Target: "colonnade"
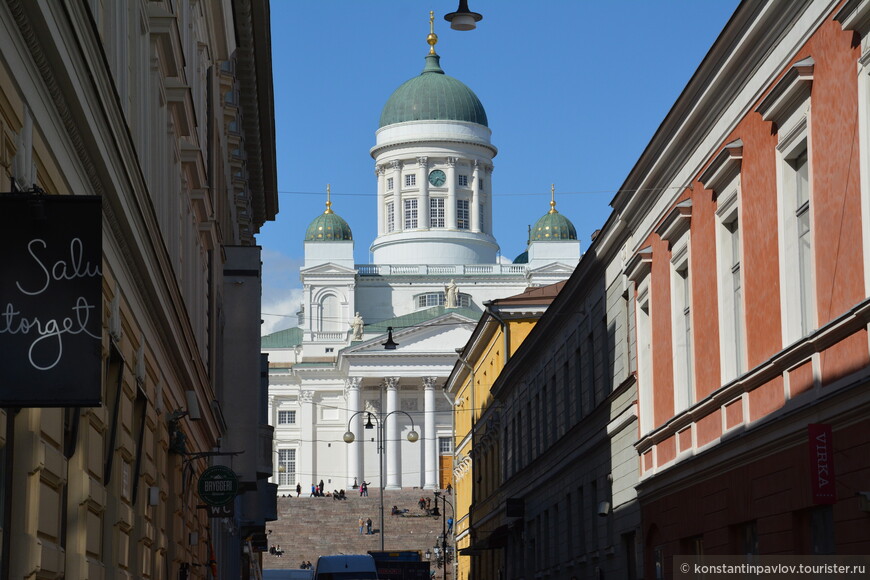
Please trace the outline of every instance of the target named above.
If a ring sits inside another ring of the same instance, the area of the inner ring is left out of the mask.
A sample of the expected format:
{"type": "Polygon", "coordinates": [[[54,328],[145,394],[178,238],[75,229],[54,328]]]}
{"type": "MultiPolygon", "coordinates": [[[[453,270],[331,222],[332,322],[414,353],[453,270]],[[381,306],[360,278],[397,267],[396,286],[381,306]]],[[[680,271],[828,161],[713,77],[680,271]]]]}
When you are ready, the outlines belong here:
{"type": "MultiPolygon", "coordinates": [[[[401,446],[407,434],[403,432],[408,417],[401,412],[399,392],[400,377],[384,377],[381,387],[384,391],[385,408],[381,412],[371,411],[377,417],[372,421],[376,428],[379,421],[384,420],[384,446],[386,469],[385,489],[394,489],[419,485],[419,480],[404,482],[402,476],[402,451],[401,446]]],[[[435,414],[436,400],[435,395],[436,377],[422,377],[424,407],[422,425],[415,419],[415,427],[420,435],[420,440],[412,445],[423,444],[423,489],[438,489],[438,456],[435,414]]],[[[366,440],[364,429],[367,414],[361,413],[351,421],[349,429],[355,435],[355,441],[349,445],[347,456],[347,488],[351,487],[355,481],[359,483],[373,479],[372,473],[365,473],[365,460],[362,443],[366,440]]],[[[359,376],[346,379],[347,417],[364,410],[360,389],[362,384],[359,376]]]]}

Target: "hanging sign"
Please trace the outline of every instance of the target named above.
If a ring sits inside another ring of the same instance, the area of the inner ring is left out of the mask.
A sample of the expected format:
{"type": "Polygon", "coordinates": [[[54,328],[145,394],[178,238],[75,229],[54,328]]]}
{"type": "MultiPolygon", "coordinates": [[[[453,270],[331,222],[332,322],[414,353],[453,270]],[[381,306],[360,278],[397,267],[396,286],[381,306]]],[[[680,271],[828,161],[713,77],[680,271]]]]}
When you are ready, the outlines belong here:
{"type": "Polygon", "coordinates": [[[832,427],[828,424],[808,424],[808,429],[812,499],[814,504],[835,504],[836,500],[833,439],[832,427]]]}
{"type": "Polygon", "coordinates": [[[102,225],[101,198],[96,196],[0,194],[0,406],[35,407],[64,406],[99,406],[101,390],[102,281],[102,225]]]}
{"type": "Polygon", "coordinates": [[[198,492],[201,500],[210,506],[224,506],[233,501],[238,491],[239,485],[238,477],[233,470],[225,466],[216,465],[206,469],[200,477],[198,481],[198,492]]]}

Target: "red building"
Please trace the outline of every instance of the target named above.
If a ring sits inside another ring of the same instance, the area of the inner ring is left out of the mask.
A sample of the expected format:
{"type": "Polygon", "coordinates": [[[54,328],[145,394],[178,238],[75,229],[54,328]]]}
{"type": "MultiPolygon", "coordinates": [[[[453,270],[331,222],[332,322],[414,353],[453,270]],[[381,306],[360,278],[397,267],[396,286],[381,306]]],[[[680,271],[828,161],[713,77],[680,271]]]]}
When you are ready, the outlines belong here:
{"type": "Polygon", "coordinates": [[[632,237],[624,274],[634,283],[637,349],[639,485],[645,577],[670,577],[674,554],[870,554],[870,353],[870,268],[870,0],[842,2],[742,2],[613,200],[614,222],[632,237]]]}

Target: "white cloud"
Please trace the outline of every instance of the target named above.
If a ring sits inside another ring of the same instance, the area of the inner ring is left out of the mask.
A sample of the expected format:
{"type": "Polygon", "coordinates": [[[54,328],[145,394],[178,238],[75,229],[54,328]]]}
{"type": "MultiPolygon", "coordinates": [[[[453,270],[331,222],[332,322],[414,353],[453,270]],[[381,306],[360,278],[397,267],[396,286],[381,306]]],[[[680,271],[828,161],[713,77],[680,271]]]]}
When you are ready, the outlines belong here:
{"type": "Polygon", "coordinates": [[[302,297],[302,288],[295,288],[267,298],[264,286],[264,292],[261,317],[263,321],[261,328],[261,336],[296,326],[298,320],[296,314],[301,305],[302,297]]]}
{"type": "Polygon", "coordinates": [[[302,263],[301,259],[291,257],[277,251],[264,248],[262,253],[263,271],[262,301],[261,308],[262,315],[261,336],[296,326],[298,320],[296,314],[300,308],[302,300],[302,289],[299,277],[299,270],[302,263]]]}

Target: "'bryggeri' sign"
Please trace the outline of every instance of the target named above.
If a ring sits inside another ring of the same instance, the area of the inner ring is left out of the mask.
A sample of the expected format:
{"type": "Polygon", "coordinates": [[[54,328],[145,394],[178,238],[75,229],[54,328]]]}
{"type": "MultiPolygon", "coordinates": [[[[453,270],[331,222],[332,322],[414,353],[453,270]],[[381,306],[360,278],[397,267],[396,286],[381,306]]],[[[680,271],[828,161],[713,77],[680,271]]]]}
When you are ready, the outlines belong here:
{"type": "Polygon", "coordinates": [[[102,238],[101,198],[94,196],[29,196],[0,194],[0,406],[99,406],[101,390],[102,238]]]}

